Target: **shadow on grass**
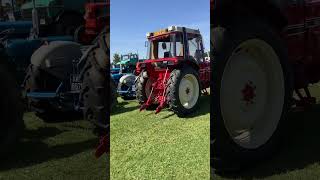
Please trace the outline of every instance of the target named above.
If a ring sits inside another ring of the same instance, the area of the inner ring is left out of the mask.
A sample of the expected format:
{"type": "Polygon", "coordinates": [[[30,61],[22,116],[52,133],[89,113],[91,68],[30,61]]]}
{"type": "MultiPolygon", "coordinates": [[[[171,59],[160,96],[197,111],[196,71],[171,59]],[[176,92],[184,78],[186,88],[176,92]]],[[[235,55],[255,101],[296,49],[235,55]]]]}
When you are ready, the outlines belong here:
{"type": "Polygon", "coordinates": [[[78,112],[50,112],[52,113],[44,114],[36,114],[37,116],[45,122],[48,123],[68,122],[70,122],[77,121],[83,119],[83,114],[78,112]]]}
{"type": "MultiPolygon", "coordinates": [[[[97,145],[99,139],[96,138],[84,141],[53,146],[50,146],[42,141],[46,139],[58,135],[66,131],[53,127],[43,127],[35,130],[26,130],[24,134],[23,139],[19,142],[17,146],[7,158],[1,159],[0,171],[21,168],[38,164],[52,160],[69,157],[87,150],[92,149],[97,145]]],[[[94,158],[94,153],[91,157],[94,158]]]]}
{"type": "Polygon", "coordinates": [[[319,130],[320,126],[320,104],[318,104],[309,110],[304,112],[298,112],[290,113],[288,120],[287,134],[285,136],[285,140],[284,140],[279,152],[272,157],[274,158],[262,162],[255,167],[239,174],[235,175],[229,175],[224,177],[231,178],[241,178],[246,179],[259,178],[263,178],[283,173],[287,173],[294,170],[304,169],[305,168],[316,163],[320,163],[320,140],[319,142],[320,132],[319,130]]]}
{"type": "MultiPolygon", "coordinates": [[[[199,101],[199,105],[197,110],[195,112],[184,117],[182,118],[186,119],[189,119],[204,115],[206,115],[210,113],[210,96],[201,96],[199,101]]],[[[169,114],[163,117],[162,119],[166,119],[171,117],[175,115],[176,114],[172,112],[172,113],[169,114]]]]}
{"type": "Polygon", "coordinates": [[[128,112],[141,108],[140,107],[139,105],[131,107],[124,107],[124,106],[129,104],[129,102],[127,101],[121,101],[123,102],[119,102],[116,106],[111,113],[111,115],[115,115],[128,112]]]}

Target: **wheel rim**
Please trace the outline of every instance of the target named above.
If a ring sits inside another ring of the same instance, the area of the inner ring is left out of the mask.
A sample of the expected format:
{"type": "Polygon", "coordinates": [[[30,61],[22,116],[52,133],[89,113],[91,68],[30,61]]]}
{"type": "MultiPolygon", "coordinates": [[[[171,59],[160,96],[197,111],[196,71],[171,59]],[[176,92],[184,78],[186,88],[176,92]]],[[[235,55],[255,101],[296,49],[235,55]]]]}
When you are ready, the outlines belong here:
{"type": "Polygon", "coordinates": [[[244,42],[237,47],[228,60],[222,76],[220,94],[221,113],[227,130],[233,141],[242,147],[248,149],[255,149],[263,145],[271,138],[277,127],[281,117],[284,101],[285,89],[283,73],[279,58],[272,47],[264,41],[257,39],[251,39],[244,42]]]}
{"type": "Polygon", "coordinates": [[[189,109],[193,108],[196,104],[198,100],[199,94],[199,86],[198,79],[192,74],[186,74],[181,80],[179,86],[179,98],[181,103],[184,108],[189,109]]]}

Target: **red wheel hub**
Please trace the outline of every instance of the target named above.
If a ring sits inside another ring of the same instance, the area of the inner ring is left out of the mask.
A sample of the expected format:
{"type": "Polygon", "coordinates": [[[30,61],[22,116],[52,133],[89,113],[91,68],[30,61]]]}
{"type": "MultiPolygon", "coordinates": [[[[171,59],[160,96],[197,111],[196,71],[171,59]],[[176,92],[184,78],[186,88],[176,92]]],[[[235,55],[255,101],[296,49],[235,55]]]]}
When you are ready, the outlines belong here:
{"type": "Polygon", "coordinates": [[[255,89],[256,91],[256,85],[255,87],[252,81],[250,81],[246,83],[244,89],[240,92],[242,92],[243,99],[242,100],[246,102],[246,105],[252,104],[254,103],[254,99],[256,96],[255,89]]]}

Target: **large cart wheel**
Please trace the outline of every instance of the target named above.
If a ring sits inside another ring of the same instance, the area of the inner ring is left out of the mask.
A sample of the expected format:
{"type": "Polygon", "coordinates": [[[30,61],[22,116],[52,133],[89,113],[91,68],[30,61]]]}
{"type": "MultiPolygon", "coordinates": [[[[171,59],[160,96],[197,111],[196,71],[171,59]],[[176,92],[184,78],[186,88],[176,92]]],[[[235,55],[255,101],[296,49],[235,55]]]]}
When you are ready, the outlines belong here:
{"type": "Polygon", "coordinates": [[[173,111],[179,116],[184,116],[194,112],[197,108],[198,102],[199,102],[200,92],[200,84],[198,72],[193,68],[189,66],[185,66],[184,68],[180,69],[176,69],[171,72],[170,77],[168,81],[166,92],[167,102],[169,106],[169,108],[173,111]]]}
{"type": "Polygon", "coordinates": [[[243,167],[251,166],[255,162],[271,155],[279,145],[284,124],[292,95],[292,77],[287,58],[287,53],[281,40],[271,27],[259,21],[250,20],[239,23],[232,23],[228,24],[228,28],[220,27],[213,28],[213,102],[211,119],[212,125],[211,132],[213,136],[212,140],[213,144],[212,152],[213,156],[213,168],[217,171],[238,170],[243,167]]]}
{"type": "Polygon", "coordinates": [[[0,157],[4,157],[8,153],[9,153],[16,144],[22,133],[24,129],[23,114],[23,107],[20,98],[21,97],[18,88],[14,75],[8,72],[8,67],[3,64],[0,64],[0,84],[2,85],[0,89],[0,112],[1,116],[0,137],[0,157]]]}

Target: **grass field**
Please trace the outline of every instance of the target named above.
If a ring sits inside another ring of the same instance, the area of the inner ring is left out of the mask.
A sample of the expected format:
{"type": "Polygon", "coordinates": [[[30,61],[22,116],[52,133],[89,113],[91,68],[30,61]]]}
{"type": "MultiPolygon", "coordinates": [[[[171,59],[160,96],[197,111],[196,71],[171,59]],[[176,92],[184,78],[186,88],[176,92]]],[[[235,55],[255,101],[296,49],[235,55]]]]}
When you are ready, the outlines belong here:
{"type": "Polygon", "coordinates": [[[105,180],[106,178],[107,159],[106,155],[98,159],[95,158],[93,153],[98,141],[95,135],[92,134],[90,129],[91,125],[85,121],[62,122],[56,123],[45,123],[39,119],[32,113],[26,113],[24,117],[27,128],[21,143],[17,146],[17,151],[5,160],[1,160],[0,173],[0,179],[20,180],[24,179],[28,180],[63,179],[70,180],[74,179],[78,180],[87,179],[100,179],[105,180]]]}
{"type": "Polygon", "coordinates": [[[320,101],[320,84],[316,84],[310,89],[313,96],[317,97],[318,103],[317,105],[305,112],[292,112],[288,120],[288,132],[286,135],[286,140],[284,141],[280,151],[271,159],[259,164],[254,168],[240,174],[227,177],[215,176],[212,178],[216,180],[235,179],[257,179],[280,180],[284,179],[297,180],[303,179],[314,180],[320,179],[320,101]]]}
{"type": "Polygon", "coordinates": [[[167,179],[210,179],[210,164],[209,159],[210,155],[209,150],[210,146],[209,141],[209,134],[210,100],[209,96],[202,96],[200,102],[200,110],[192,116],[187,118],[179,118],[170,111],[164,110],[156,115],[151,111],[138,112],[139,107],[136,101],[123,101],[119,99],[119,105],[116,112],[111,117],[111,155],[110,160],[111,172],[111,179],[167,179]]]}

